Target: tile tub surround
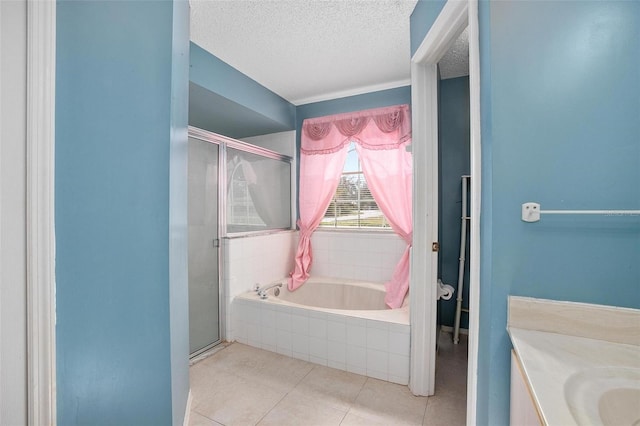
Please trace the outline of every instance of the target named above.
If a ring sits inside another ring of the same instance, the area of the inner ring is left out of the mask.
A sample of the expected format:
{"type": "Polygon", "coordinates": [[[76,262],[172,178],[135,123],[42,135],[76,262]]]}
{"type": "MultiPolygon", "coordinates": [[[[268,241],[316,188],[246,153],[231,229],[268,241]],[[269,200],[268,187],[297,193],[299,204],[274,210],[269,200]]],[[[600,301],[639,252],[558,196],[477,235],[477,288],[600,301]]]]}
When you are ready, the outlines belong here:
{"type": "Polygon", "coordinates": [[[264,284],[278,280],[288,275],[293,268],[293,261],[299,234],[295,231],[284,231],[271,234],[223,239],[223,275],[225,328],[224,340],[235,341],[233,329],[233,310],[232,301],[235,296],[252,289],[256,283],[264,284]]]}
{"type": "Polygon", "coordinates": [[[565,398],[565,387],[570,378],[578,374],[600,368],[614,369],[619,368],[640,369],[640,346],[637,339],[637,331],[640,326],[640,310],[569,302],[561,302],[510,296],[509,303],[508,330],[514,349],[522,367],[538,409],[547,424],[578,425],[565,398]]]}
{"type": "Polygon", "coordinates": [[[260,300],[253,293],[234,298],[233,302],[234,318],[234,334],[236,341],[252,346],[313,363],[396,383],[406,385],[409,379],[409,337],[408,310],[406,314],[405,323],[395,323],[355,317],[331,312],[302,308],[260,300]]]}
{"type": "Polygon", "coordinates": [[[311,276],[325,276],[375,282],[384,282],[390,280],[395,267],[407,246],[403,239],[391,231],[333,231],[319,228],[312,236],[312,245],[314,258],[311,272],[311,276]]]}

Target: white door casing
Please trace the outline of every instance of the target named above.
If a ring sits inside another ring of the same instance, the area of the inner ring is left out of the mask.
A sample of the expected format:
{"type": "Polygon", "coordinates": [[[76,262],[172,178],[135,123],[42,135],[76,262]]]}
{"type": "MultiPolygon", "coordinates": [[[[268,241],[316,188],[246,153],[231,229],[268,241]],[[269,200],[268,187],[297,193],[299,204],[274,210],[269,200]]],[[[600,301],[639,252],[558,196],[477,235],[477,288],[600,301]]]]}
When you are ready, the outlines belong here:
{"type": "Polygon", "coordinates": [[[438,86],[437,63],[467,25],[469,29],[470,127],[471,175],[474,179],[471,192],[470,276],[469,359],[467,395],[467,425],[475,424],[476,412],[477,342],[479,315],[479,238],[481,179],[480,170],[480,104],[478,7],[477,0],[448,0],[411,60],[412,120],[412,149],[414,165],[414,218],[413,245],[411,261],[411,296],[410,300],[411,330],[411,357],[410,388],[415,395],[433,395],[435,390],[435,381],[437,289],[437,252],[432,251],[431,243],[438,241],[438,86]]]}
{"type": "Polygon", "coordinates": [[[410,388],[415,395],[433,395],[435,390],[435,364],[437,335],[436,331],[437,295],[437,274],[438,252],[432,250],[432,244],[438,241],[438,81],[437,64],[467,24],[467,5],[465,1],[448,1],[412,58],[411,64],[412,92],[412,149],[414,165],[413,203],[414,213],[413,247],[412,256],[410,312],[411,320],[411,359],[410,388]]]}
{"type": "Polygon", "coordinates": [[[53,197],[55,73],[55,0],[15,0],[0,2],[0,139],[0,378],[0,424],[55,425],[55,346],[53,197]]]}
{"type": "Polygon", "coordinates": [[[27,230],[27,346],[28,350],[27,367],[27,379],[28,421],[30,425],[54,425],[56,420],[55,377],[55,257],[54,210],[55,70],[56,40],[56,0],[27,0],[27,127],[26,138],[27,174],[27,230]]]}
{"type": "Polygon", "coordinates": [[[467,425],[476,425],[477,397],[478,348],[480,308],[480,230],[481,208],[481,185],[482,181],[481,164],[481,134],[480,77],[479,25],[478,14],[478,0],[469,0],[468,7],[469,58],[470,92],[470,173],[474,180],[471,186],[470,218],[470,253],[469,294],[469,330],[468,353],[467,394],[467,425]]]}

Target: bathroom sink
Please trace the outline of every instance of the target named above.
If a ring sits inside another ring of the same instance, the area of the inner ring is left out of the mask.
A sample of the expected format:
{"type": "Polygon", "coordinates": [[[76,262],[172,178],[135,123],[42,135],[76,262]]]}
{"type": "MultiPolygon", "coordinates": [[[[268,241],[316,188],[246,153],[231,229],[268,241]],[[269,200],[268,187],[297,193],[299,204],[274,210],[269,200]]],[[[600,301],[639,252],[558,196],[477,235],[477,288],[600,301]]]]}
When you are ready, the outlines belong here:
{"type": "Polygon", "coordinates": [[[584,370],[571,375],[565,384],[564,389],[565,396],[571,412],[578,424],[605,425],[629,425],[640,426],[640,368],[620,367],[603,367],[584,370]]]}

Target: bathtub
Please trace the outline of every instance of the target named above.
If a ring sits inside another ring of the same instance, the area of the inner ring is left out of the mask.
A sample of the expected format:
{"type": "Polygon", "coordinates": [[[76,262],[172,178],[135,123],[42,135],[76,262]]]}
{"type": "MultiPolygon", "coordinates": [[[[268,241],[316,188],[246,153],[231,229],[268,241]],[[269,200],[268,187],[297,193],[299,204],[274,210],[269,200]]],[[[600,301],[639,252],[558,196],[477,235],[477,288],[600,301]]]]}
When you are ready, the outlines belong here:
{"type": "Polygon", "coordinates": [[[293,293],[287,290],[286,279],[282,280],[277,297],[275,288],[268,291],[268,298],[263,300],[253,290],[234,297],[232,304],[232,339],[245,344],[322,365],[392,382],[407,385],[409,380],[409,308],[389,309],[384,305],[384,286],[381,284],[331,278],[313,277],[293,293]]]}

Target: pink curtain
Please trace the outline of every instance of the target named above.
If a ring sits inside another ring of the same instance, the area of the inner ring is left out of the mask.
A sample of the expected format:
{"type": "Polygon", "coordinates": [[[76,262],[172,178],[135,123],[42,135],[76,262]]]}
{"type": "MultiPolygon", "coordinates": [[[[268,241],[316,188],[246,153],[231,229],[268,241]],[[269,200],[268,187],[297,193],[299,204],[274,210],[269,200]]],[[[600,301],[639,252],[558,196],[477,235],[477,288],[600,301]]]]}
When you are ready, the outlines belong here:
{"type": "Polygon", "coordinates": [[[299,200],[299,240],[295,258],[295,269],[290,275],[288,286],[289,290],[295,290],[309,278],[309,273],[312,263],[312,257],[311,236],[320,223],[335,193],[347,155],[348,143],[337,151],[320,155],[308,155],[301,152],[299,200]]]}
{"type": "Polygon", "coordinates": [[[409,286],[409,250],[412,239],[412,197],[411,186],[412,178],[411,157],[405,148],[411,141],[409,105],[396,106],[304,120],[301,139],[300,196],[300,237],[295,260],[295,268],[289,281],[289,289],[294,290],[307,280],[312,262],[311,235],[321,221],[335,191],[343,168],[349,142],[356,142],[366,180],[374,198],[395,231],[407,242],[408,246],[395,270],[391,281],[385,284],[387,292],[385,302],[393,309],[401,306],[409,286]]]}
{"type": "Polygon", "coordinates": [[[377,204],[389,222],[393,230],[405,240],[407,247],[395,269],[390,281],[385,284],[386,293],[384,302],[391,308],[397,308],[401,306],[409,288],[409,272],[410,248],[412,244],[412,163],[411,154],[406,151],[404,143],[394,150],[371,150],[359,144],[356,147],[368,186],[377,204]]]}

